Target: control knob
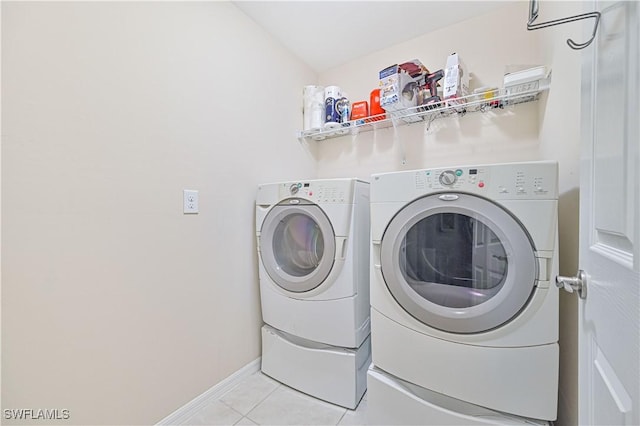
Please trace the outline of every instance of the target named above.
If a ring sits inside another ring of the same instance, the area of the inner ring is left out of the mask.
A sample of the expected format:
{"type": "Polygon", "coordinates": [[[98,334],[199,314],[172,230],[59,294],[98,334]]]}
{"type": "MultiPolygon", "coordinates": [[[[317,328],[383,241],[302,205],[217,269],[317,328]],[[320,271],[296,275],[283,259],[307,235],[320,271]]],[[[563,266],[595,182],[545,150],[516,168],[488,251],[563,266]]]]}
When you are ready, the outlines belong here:
{"type": "Polygon", "coordinates": [[[449,170],[442,172],[439,177],[439,180],[442,185],[448,186],[452,185],[456,182],[457,178],[456,174],[453,170],[449,170]]]}
{"type": "Polygon", "coordinates": [[[290,192],[293,196],[294,195],[299,191],[299,187],[297,183],[296,185],[295,183],[290,186],[290,192]]]}

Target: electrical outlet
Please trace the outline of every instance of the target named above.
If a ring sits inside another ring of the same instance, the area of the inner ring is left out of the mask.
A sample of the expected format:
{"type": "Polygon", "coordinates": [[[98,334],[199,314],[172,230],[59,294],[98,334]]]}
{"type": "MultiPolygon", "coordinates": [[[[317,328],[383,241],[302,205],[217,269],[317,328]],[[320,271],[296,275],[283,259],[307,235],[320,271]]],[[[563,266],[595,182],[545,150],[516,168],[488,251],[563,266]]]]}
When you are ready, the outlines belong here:
{"type": "Polygon", "coordinates": [[[198,190],[183,190],[183,210],[184,214],[196,214],[199,212],[198,205],[198,190]]]}

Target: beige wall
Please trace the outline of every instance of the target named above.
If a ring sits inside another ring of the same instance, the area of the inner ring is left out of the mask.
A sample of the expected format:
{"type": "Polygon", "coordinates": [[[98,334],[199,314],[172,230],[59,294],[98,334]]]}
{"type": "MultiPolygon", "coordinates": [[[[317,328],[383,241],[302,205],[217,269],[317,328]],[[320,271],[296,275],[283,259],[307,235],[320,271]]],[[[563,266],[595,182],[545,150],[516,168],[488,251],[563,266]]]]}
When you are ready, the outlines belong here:
{"type": "Polygon", "coordinates": [[[301,87],[317,79],[314,73],[276,43],[230,3],[210,2],[179,3],[79,2],[60,3],[2,2],[2,408],[69,408],[73,424],[148,424],[158,421],[260,355],[260,315],[254,228],[254,194],[258,182],[316,175],[314,160],[294,137],[300,121],[301,87]],[[200,190],[200,215],[182,215],[182,189],[200,190]]]}
{"type": "MultiPolygon", "coordinates": [[[[367,179],[372,173],[398,170],[455,165],[551,159],[559,161],[560,169],[559,237],[561,274],[574,274],[577,268],[578,238],[578,221],[580,86],[580,53],[570,49],[564,40],[570,37],[582,42],[580,23],[528,32],[526,28],[528,2],[507,3],[495,12],[442,29],[363,57],[320,75],[320,83],[341,85],[353,101],[368,100],[369,93],[377,84],[377,72],[390,64],[418,58],[432,71],[444,67],[447,55],[453,52],[459,53],[472,75],[471,88],[489,85],[501,86],[506,64],[544,64],[552,69],[551,89],[538,102],[516,106],[503,113],[469,114],[460,118],[449,118],[433,122],[429,128],[422,124],[382,130],[315,143],[317,148],[318,171],[320,178],[354,174],[367,179]]],[[[559,425],[577,425],[577,310],[575,297],[562,294],[560,310],[561,359],[559,425]]],[[[540,20],[560,18],[582,12],[580,2],[544,2],[540,6],[540,20]]]]}

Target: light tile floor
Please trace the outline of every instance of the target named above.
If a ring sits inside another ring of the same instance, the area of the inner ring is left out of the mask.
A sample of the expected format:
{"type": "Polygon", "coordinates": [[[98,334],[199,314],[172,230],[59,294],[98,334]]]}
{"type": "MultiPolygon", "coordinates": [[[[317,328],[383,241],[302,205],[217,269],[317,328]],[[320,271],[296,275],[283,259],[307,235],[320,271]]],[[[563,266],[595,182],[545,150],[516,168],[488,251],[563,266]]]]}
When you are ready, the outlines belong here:
{"type": "Polygon", "coordinates": [[[189,419],[186,424],[193,425],[366,425],[366,393],[356,410],[350,410],[319,400],[288,387],[259,372],[249,376],[224,395],[218,400],[210,403],[189,419]]]}

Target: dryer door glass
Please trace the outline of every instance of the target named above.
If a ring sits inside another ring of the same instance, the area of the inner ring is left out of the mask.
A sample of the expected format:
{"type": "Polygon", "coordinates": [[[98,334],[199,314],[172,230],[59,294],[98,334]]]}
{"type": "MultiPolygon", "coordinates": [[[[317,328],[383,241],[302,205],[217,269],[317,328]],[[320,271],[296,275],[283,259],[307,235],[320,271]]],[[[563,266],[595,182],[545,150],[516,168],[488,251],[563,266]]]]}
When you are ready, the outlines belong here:
{"type": "Polygon", "coordinates": [[[273,207],[264,220],[260,235],[259,244],[261,262],[269,276],[275,284],[287,291],[299,293],[311,290],[319,286],[325,281],[332,269],[336,252],[335,236],[330,221],[319,206],[299,199],[291,199],[273,207]]]}
{"type": "Polygon", "coordinates": [[[504,283],[508,268],[508,258],[504,246],[491,228],[479,220],[463,214],[455,213],[437,213],[420,220],[408,230],[401,245],[400,271],[408,284],[418,295],[438,305],[454,308],[467,308],[484,302],[497,294],[504,283]]]}
{"type": "Polygon", "coordinates": [[[388,289],[398,304],[411,315],[428,326],[452,333],[478,333],[498,327],[520,313],[532,296],[538,280],[538,264],[532,239],[517,219],[508,211],[497,204],[479,196],[447,193],[446,197],[435,194],[413,201],[398,212],[390,222],[382,238],[380,252],[381,271],[388,289]]]}

